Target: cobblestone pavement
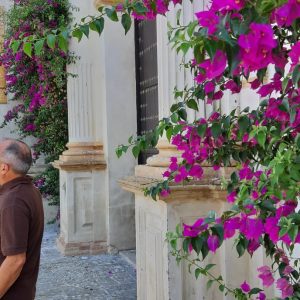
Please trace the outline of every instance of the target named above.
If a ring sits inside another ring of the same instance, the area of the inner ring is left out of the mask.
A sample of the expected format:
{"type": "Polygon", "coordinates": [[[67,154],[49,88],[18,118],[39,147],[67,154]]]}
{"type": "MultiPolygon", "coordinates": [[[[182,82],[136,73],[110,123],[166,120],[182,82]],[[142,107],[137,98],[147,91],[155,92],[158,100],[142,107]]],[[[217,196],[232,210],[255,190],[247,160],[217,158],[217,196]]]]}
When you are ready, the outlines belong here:
{"type": "Polygon", "coordinates": [[[88,300],[132,300],[136,299],[136,275],[135,270],[132,265],[119,255],[73,256],[75,257],[66,257],[61,255],[57,250],[55,244],[56,233],[55,227],[47,224],[42,247],[41,263],[37,287],[37,291],[36,300],[61,300],[65,299],[88,300]]]}

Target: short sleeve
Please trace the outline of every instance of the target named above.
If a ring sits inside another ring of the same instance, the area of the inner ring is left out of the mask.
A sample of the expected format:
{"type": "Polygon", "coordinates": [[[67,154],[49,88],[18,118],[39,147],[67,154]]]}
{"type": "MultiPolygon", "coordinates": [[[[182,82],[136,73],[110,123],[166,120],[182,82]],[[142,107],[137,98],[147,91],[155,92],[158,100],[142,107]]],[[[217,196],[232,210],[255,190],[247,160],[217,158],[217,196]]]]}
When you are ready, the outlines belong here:
{"type": "Polygon", "coordinates": [[[26,207],[16,206],[11,206],[1,209],[1,250],[4,256],[8,256],[23,253],[27,251],[28,236],[29,228],[29,216],[26,207]]]}

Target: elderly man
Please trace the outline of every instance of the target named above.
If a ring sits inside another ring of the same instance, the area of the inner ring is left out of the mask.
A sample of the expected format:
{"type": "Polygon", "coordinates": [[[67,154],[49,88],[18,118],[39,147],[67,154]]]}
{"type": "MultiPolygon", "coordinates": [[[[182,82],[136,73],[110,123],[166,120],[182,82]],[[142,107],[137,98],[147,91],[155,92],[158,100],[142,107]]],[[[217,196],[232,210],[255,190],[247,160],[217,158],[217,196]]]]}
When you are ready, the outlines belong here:
{"type": "Polygon", "coordinates": [[[41,245],[44,223],[43,209],[41,196],[39,192],[34,186],[30,177],[26,175],[32,163],[31,150],[26,144],[20,141],[11,139],[0,140],[0,246],[0,298],[6,300],[33,300],[35,296],[35,290],[39,266],[41,245]]]}

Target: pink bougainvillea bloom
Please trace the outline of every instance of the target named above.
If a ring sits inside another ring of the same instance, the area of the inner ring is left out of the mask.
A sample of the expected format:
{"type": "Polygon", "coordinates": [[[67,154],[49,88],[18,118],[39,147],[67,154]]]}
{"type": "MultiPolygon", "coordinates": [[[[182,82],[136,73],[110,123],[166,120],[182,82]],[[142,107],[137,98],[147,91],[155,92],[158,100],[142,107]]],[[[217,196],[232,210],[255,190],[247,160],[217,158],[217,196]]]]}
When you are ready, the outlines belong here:
{"type": "Polygon", "coordinates": [[[164,176],[162,177],[169,178],[171,174],[169,171],[165,171],[162,175],[164,176]]]}
{"type": "Polygon", "coordinates": [[[36,130],[36,125],[32,123],[29,123],[31,124],[27,124],[24,128],[24,131],[29,131],[27,132],[31,131],[31,132],[36,130]]]}
{"type": "Polygon", "coordinates": [[[233,218],[226,220],[223,225],[224,231],[224,239],[228,239],[234,236],[237,229],[239,228],[240,224],[240,218],[238,217],[233,217],[233,218]]]}
{"type": "Polygon", "coordinates": [[[225,85],[225,87],[226,89],[231,91],[232,94],[238,93],[240,92],[242,87],[240,86],[242,85],[238,85],[234,80],[229,80],[225,85]]]}
{"type": "Polygon", "coordinates": [[[293,286],[290,284],[288,280],[284,278],[279,278],[276,283],[276,287],[281,290],[282,298],[284,299],[293,295],[294,289],[293,291],[293,286]]]}
{"type": "Polygon", "coordinates": [[[188,175],[188,173],[185,167],[184,166],[181,166],[180,168],[179,166],[178,173],[175,175],[174,180],[177,184],[178,183],[186,179],[188,175]]]}
{"type": "Polygon", "coordinates": [[[213,168],[214,171],[218,171],[220,168],[220,166],[218,165],[214,165],[213,168]]]}
{"type": "Polygon", "coordinates": [[[223,91],[220,90],[215,93],[214,94],[211,100],[220,100],[223,96],[224,95],[223,91]]]}
{"type": "Polygon", "coordinates": [[[276,21],[279,26],[289,26],[298,18],[300,18],[300,4],[298,0],[289,0],[289,1],[280,7],[275,10],[274,16],[276,21]]]}
{"type": "Polygon", "coordinates": [[[213,0],[211,8],[211,10],[216,11],[230,11],[234,10],[238,11],[242,9],[243,8],[245,4],[245,0],[213,0]]]}
{"type": "Polygon", "coordinates": [[[242,169],[239,172],[239,176],[242,181],[244,179],[251,180],[253,176],[253,172],[252,171],[249,167],[250,166],[244,165],[242,169]]]}
{"type": "Polygon", "coordinates": [[[197,237],[200,232],[207,229],[207,224],[203,224],[204,220],[203,218],[199,218],[193,225],[189,225],[183,224],[183,229],[184,227],[183,234],[186,237],[197,237]]]}
{"type": "Polygon", "coordinates": [[[230,203],[234,203],[237,196],[237,195],[236,191],[235,191],[231,192],[231,193],[227,195],[227,201],[230,203]]]}
{"type": "Polygon", "coordinates": [[[210,81],[211,82],[206,83],[204,87],[205,94],[208,94],[214,92],[215,88],[215,84],[214,83],[210,81]]]}
{"type": "Polygon", "coordinates": [[[300,42],[299,40],[296,44],[291,47],[291,51],[288,53],[290,54],[288,54],[291,59],[292,63],[292,67],[293,67],[298,64],[300,63],[300,42]]]}
{"type": "Polygon", "coordinates": [[[289,265],[287,265],[284,270],[283,273],[285,275],[289,275],[290,273],[294,271],[294,269],[289,265]]]}
{"type": "Polygon", "coordinates": [[[166,197],[170,195],[170,190],[166,189],[162,190],[160,194],[162,197],[166,197]]]}
{"type": "Polygon", "coordinates": [[[257,298],[259,300],[265,300],[266,299],[266,295],[262,292],[259,292],[259,294],[257,298]]]}
{"type": "Polygon", "coordinates": [[[260,274],[257,276],[262,280],[263,286],[267,287],[271,286],[274,282],[274,279],[271,270],[269,266],[263,266],[257,269],[260,274]]]}
{"type": "Polygon", "coordinates": [[[270,240],[274,243],[278,242],[279,238],[279,228],[278,223],[279,219],[275,217],[268,217],[266,220],[264,225],[265,231],[269,236],[270,240]]]}
{"type": "Polygon", "coordinates": [[[217,236],[215,235],[210,235],[207,240],[207,244],[210,251],[214,253],[215,253],[219,245],[219,240],[217,236]]]}
{"type": "Polygon", "coordinates": [[[200,11],[195,14],[198,20],[200,26],[204,27],[208,29],[208,33],[209,35],[213,35],[216,31],[220,20],[219,21],[219,16],[214,13],[215,12],[209,11],[200,11]]]}
{"type": "Polygon", "coordinates": [[[261,219],[251,218],[245,215],[243,215],[241,219],[240,228],[241,233],[243,233],[248,240],[252,239],[258,241],[258,240],[263,233],[264,231],[264,227],[263,223],[261,219]]]}
{"type": "Polygon", "coordinates": [[[251,194],[252,199],[257,200],[259,197],[259,193],[257,191],[253,191],[251,194]]]}
{"type": "Polygon", "coordinates": [[[198,179],[202,178],[203,174],[203,170],[201,166],[199,165],[193,165],[190,170],[189,173],[189,175],[197,179],[198,179]]]}
{"type": "Polygon", "coordinates": [[[248,293],[251,289],[249,284],[245,281],[240,285],[240,286],[242,290],[244,293],[248,293]]]}
{"type": "Polygon", "coordinates": [[[224,52],[218,49],[215,54],[214,58],[212,60],[208,59],[201,63],[199,66],[201,68],[205,71],[205,74],[199,74],[202,76],[198,76],[197,75],[196,80],[198,83],[202,83],[205,79],[209,80],[214,79],[219,76],[223,73],[225,69],[227,64],[227,60],[226,56],[224,52]]]}
{"type": "Polygon", "coordinates": [[[261,83],[259,79],[256,79],[250,83],[251,87],[251,89],[255,90],[256,89],[261,85],[261,83]]]}
{"type": "Polygon", "coordinates": [[[259,248],[261,244],[256,240],[252,240],[254,239],[250,240],[248,245],[247,248],[248,251],[250,255],[254,255],[252,254],[259,248]]]}
{"type": "Polygon", "coordinates": [[[276,47],[277,43],[275,39],[274,39],[272,26],[269,24],[259,24],[253,23],[249,26],[250,28],[250,32],[244,35],[240,35],[238,40],[238,44],[241,50],[241,65],[245,70],[246,72],[258,70],[263,68],[267,66],[273,62],[272,57],[272,50],[276,47]]]}

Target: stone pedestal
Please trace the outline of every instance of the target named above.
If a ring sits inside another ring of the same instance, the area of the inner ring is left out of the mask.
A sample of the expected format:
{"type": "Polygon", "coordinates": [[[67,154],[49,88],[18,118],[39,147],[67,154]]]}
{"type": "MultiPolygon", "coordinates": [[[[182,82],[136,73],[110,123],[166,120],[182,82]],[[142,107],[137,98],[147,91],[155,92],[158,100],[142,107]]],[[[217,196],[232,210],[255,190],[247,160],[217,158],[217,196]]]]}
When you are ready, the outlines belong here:
{"type": "MultiPolygon", "coordinates": [[[[216,300],[234,300],[230,294],[226,296],[220,292],[217,285],[208,290],[206,289],[207,277],[201,277],[195,279],[193,267],[189,273],[189,263],[184,260],[178,265],[170,253],[171,249],[166,240],[166,232],[175,231],[177,224],[193,224],[199,217],[206,217],[209,211],[213,210],[219,215],[229,207],[226,201],[226,191],[222,190],[219,185],[209,184],[195,184],[171,186],[171,194],[165,198],[160,198],[156,201],[144,195],[144,189],[156,183],[157,179],[134,176],[120,181],[121,186],[126,190],[135,194],[136,230],[137,300],[197,300],[201,299],[216,300]]],[[[231,287],[239,287],[245,280],[254,286],[263,288],[257,278],[257,267],[267,264],[262,251],[257,251],[252,260],[246,253],[242,258],[238,258],[237,252],[234,248],[233,239],[225,242],[215,255],[209,255],[201,265],[205,266],[210,263],[216,264],[212,271],[214,275],[222,275],[227,285],[231,287]]],[[[272,291],[267,291],[268,299],[274,295],[272,291]]],[[[137,170],[141,176],[141,169],[137,170]]]]}
{"type": "Polygon", "coordinates": [[[60,169],[60,217],[60,235],[57,241],[58,246],[61,252],[66,255],[87,254],[94,254],[108,251],[106,224],[106,199],[105,190],[101,189],[101,183],[105,182],[105,173],[104,171],[106,167],[101,144],[93,143],[76,143],[68,145],[69,149],[62,154],[58,161],[54,162],[54,166],[60,169]]]}

